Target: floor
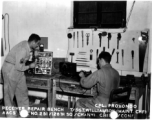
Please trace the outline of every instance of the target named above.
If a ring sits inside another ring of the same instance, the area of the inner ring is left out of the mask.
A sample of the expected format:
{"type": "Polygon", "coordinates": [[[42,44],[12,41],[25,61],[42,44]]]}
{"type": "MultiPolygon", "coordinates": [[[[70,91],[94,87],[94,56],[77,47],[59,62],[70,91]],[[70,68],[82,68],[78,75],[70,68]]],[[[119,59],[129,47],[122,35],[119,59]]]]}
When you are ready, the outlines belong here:
{"type": "MultiPolygon", "coordinates": [[[[31,97],[29,98],[30,100],[30,105],[31,107],[29,108],[34,109],[40,109],[38,110],[33,110],[33,111],[31,110],[29,118],[49,118],[48,114],[51,116],[53,115],[53,118],[72,118],[72,112],[71,114],[70,109],[67,108],[68,104],[68,102],[67,101],[63,101],[57,100],[56,105],[56,109],[53,110],[57,111],[53,113],[53,111],[52,113],[53,108],[51,108],[50,107],[49,112],[47,110],[47,106],[46,102],[47,103],[46,99],[44,99],[31,97]]],[[[0,118],[5,118],[4,110],[2,110],[2,106],[4,106],[4,103],[1,99],[0,102],[0,118]]]]}

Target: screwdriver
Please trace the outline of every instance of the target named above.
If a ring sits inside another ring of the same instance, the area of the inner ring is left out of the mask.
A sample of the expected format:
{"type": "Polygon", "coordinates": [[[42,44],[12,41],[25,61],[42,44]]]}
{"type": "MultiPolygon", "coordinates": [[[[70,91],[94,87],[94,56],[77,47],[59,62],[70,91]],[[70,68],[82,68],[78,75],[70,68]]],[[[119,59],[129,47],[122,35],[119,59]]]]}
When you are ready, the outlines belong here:
{"type": "Polygon", "coordinates": [[[122,65],[124,65],[124,50],[122,48],[122,65]]]}
{"type": "Polygon", "coordinates": [[[89,39],[90,33],[86,33],[87,41],[87,46],[89,43],[89,39]]]}
{"type": "Polygon", "coordinates": [[[84,46],[84,42],[83,35],[83,31],[81,31],[82,35],[82,48],[84,46]]]}
{"type": "Polygon", "coordinates": [[[99,43],[100,48],[101,46],[101,45],[102,33],[97,34],[99,35],[99,41],[100,39],[99,43]]]}
{"type": "Polygon", "coordinates": [[[134,69],[134,51],[133,50],[131,51],[132,57],[132,69],[134,69]]]}
{"type": "Polygon", "coordinates": [[[98,54],[99,50],[97,48],[96,53],[96,62],[98,58],[98,54]]]}
{"type": "Polygon", "coordinates": [[[119,63],[119,59],[118,61],[119,57],[119,52],[115,52],[117,53],[117,59],[116,63],[119,63]]]}
{"type": "Polygon", "coordinates": [[[96,56],[98,59],[98,54],[99,50],[97,48],[96,52],[96,56]]]}
{"type": "Polygon", "coordinates": [[[93,53],[92,55],[93,51],[91,48],[90,53],[90,60],[94,59],[93,58],[93,53]]]}
{"type": "Polygon", "coordinates": [[[117,49],[119,49],[119,42],[121,38],[121,34],[119,33],[118,32],[117,39],[117,49]]]}
{"type": "Polygon", "coordinates": [[[73,60],[74,53],[70,53],[71,57],[71,62],[72,64],[73,60]]]}
{"type": "Polygon", "coordinates": [[[114,48],[111,54],[113,55],[115,51],[115,50],[114,48]]]}
{"type": "Polygon", "coordinates": [[[77,30],[77,48],[79,48],[79,32],[77,30]]]}
{"type": "Polygon", "coordinates": [[[105,52],[105,47],[103,47],[103,51],[105,52]]]}
{"type": "Polygon", "coordinates": [[[111,39],[111,33],[108,33],[108,49],[110,47],[109,43],[111,39]]]}

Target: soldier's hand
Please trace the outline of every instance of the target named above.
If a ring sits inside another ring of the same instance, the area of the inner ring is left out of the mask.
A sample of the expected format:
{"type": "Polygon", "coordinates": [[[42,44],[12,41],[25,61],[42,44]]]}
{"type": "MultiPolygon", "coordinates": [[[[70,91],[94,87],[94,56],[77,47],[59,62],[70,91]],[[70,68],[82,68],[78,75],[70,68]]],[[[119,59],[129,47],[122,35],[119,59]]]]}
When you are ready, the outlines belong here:
{"type": "Polygon", "coordinates": [[[36,66],[36,62],[32,63],[28,66],[31,68],[34,68],[36,66]]]}
{"type": "Polygon", "coordinates": [[[80,77],[85,77],[84,72],[82,70],[79,74],[80,77]]]}
{"type": "Polygon", "coordinates": [[[35,57],[39,55],[37,49],[34,53],[35,57]]]}

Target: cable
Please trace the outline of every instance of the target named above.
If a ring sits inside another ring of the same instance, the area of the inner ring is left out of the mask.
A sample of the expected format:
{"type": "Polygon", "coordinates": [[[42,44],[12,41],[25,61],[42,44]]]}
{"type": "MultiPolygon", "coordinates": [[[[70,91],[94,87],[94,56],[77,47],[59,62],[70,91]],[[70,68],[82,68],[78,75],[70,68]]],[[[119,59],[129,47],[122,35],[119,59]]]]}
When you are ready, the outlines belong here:
{"type": "Polygon", "coordinates": [[[134,1],[131,8],[129,15],[127,19],[126,26],[126,30],[127,28],[127,26],[129,22],[132,11],[135,3],[135,0],[134,1]]]}
{"type": "Polygon", "coordinates": [[[60,79],[61,75],[59,78],[59,87],[62,91],[63,92],[65,91],[62,89],[60,80],[62,79],[60,79]]]}
{"type": "Polygon", "coordinates": [[[84,95],[86,93],[87,89],[81,94],[84,95]]]}
{"type": "Polygon", "coordinates": [[[67,60],[68,59],[69,47],[69,37],[68,40],[68,48],[66,56],[67,60]]]}

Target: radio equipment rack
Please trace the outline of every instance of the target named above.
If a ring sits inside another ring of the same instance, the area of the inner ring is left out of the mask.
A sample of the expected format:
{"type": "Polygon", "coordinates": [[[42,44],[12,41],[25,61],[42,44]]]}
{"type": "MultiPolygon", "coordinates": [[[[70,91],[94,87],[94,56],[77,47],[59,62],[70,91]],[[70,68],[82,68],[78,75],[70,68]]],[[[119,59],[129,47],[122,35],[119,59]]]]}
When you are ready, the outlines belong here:
{"type": "Polygon", "coordinates": [[[38,57],[36,59],[37,63],[36,61],[35,71],[35,74],[44,74],[51,75],[52,71],[52,64],[53,56],[53,52],[46,51],[44,52],[38,52],[38,57]]]}

